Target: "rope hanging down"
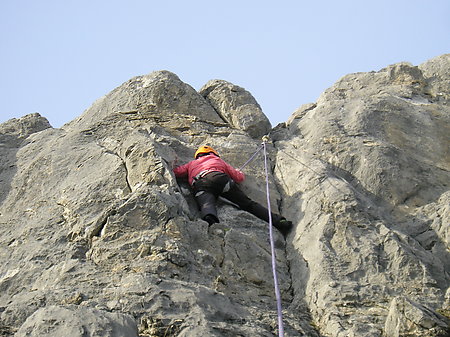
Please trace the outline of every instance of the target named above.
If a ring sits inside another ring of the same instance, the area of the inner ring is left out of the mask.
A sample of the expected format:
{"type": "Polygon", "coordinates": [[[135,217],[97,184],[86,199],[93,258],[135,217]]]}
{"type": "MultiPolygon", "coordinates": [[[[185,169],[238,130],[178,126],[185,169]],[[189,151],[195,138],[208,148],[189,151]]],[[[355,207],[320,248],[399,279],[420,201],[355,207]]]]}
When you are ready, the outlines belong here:
{"type": "MultiPolygon", "coordinates": [[[[266,144],[269,140],[269,135],[262,136],[262,144],[252,156],[241,166],[240,170],[241,170],[250,163],[261,150],[264,149],[264,161],[266,180],[266,190],[267,202],[269,217],[269,233],[271,250],[272,264],[272,268],[274,283],[275,292],[277,304],[278,321],[279,333],[278,337],[284,337],[283,315],[282,314],[281,298],[276,269],[276,261],[274,241],[273,234],[271,210],[270,199],[267,154],[266,144]]],[[[322,176],[323,175],[312,168],[285,151],[280,149],[278,151],[282,152],[318,176],[322,176]]],[[[329,181],[330,185],[342,193],[345,194],[344,192],[331,182],[329,181]]],[[[345,179],[334,172],[337,177],[344,181],[347,181],[345,179]]],[[[349,184],[350,187],[356,192],[360,194],[360,192],[358,191],[349,184]]],[[[322,161],[324,161],[319,158],[315,158],[322,161]]]]}
{"type": "Polygon", "coordinates": [[[266,181],[266,187],[267,205],[269,221],[269,235],[271,251],[272,270],[274,282],[275,293],[277,305],[278,325],[279,337],[284,337],[283,315],[282,314],[281,298],[276,269],[276,260],[272,221],[270,200],[269,183],[268,167],[267,156],[266,144],[269,140],[268,135],[262,137],[262,143],[258,150],[238,169],[241,170],[250,163],[261,150],[264,149],[264,161],[266,181]]]}
{"type": "Polygon", "coordinates": [[[272,221],[270,200],[268,168],[267,157],[266,143],[268,140],[268,136],[264,136],[262,145],[264,149],[264,161],[266,180],[266,191],[269,220],[269,232],[271,252],[272,264],[272,270],[273,274],[274,284],[277,306],[278,319],[279,337],[284,337],[283,315],[282,314],[281,298],[276,269],[276,263],[275,248],[273,234],[272,221]]]}

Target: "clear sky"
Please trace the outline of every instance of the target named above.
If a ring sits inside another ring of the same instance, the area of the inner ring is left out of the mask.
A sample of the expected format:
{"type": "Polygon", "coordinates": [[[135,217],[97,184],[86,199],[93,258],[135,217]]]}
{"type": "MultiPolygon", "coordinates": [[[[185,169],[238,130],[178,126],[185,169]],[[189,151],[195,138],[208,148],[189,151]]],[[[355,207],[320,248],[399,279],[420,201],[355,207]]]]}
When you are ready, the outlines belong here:
{"type": "Polygon", "coordinates": [[[299,0],[233,0],[221,1],[171,0],[161,1],[139,0],[0,0],[0,101],[0,122],[37,112],[46,117],[54,127],[59,127],[78,116],[96,100],[132,77],[149,73],[156,70],[170,70],[198,91],[209,79],[222,79],[243,87],[252,93],[273,125],[287,120],[294,110],[303,104],[316,101],[321,93],[344,75],[355,72],[377,71],[391,64],[404,61],[417,65],[431,58],[450,52],[450,0],[444,0],[326,0],[305,1],[299,0]]]}

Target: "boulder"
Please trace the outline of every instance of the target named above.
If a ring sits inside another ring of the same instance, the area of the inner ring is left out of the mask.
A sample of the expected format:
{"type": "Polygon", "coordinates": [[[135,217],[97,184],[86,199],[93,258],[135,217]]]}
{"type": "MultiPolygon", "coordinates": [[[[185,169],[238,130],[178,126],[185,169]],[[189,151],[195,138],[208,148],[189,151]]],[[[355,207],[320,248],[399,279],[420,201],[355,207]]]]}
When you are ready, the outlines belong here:
{"type": "Polygon", "coordinates": [[[271,124],[254,97],[248,91],[243,88],[223,80],[211,80],[201,88],[200,93],[214,108],[221,117],[232,126],[248,133],[251,137],[260,138],[264,135],[268,134],[271,128],[271,124]]]}

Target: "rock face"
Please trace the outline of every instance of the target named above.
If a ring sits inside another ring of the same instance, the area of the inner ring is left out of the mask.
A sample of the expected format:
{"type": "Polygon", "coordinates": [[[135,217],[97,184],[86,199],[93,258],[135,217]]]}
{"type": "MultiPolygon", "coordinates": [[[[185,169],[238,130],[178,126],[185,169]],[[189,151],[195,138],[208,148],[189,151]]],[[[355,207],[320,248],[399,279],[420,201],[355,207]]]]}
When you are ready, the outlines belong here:
{"type": "Polygon", "coordinates": [[[133,317],[118,313],[111,313],[89,308],[76,308],[74,311],[69,308],[57,306],[47,306],[39,309],[29,317],[16,334],[16,336],[28,336],[32,335],[41,336],[52,336],[56,337],[65,336],[77,337],[88,336],[96,336],[115,337],[128,336],[132,337],[137,336],[137,328],[133,317]]]}
{"type": "MultiPolygon", "coordinates": [[[[276,310],[267,224],[225,202],[219,201],[220,224],[209,226],[199,218],[196,204],[185,181],[177,181],[172,173],[172,165],[190,161],[197,146],[210,143],[232,165],[239,167],[260,148],[260,136],[269,133],[270,189],[272,208],[294,222],[294,229],[285,240],[275,229],[276,261],[283,306],[285,336],[400,336],[449,336],[450,301],[450,226],[450,84],[450,55],[443,55],[416,67],[402,62],[376,72],[347,75],[323,93],[316,103],[302,106],[284,123],[272,129],[256,101],[246,90],[224,81],[211,81],[198,93],[172,73],[163,71],[133,78],[94,103],[79,118],[56,130],[37,113],[0,124],[0,336],[277,336],[276,310]]],[[[252,199],[265,203],[265,178],[261,155],[244,169],[248,177],[241,187],[252,199]]]]}
{"type": "Polygon", "coordinates": [[[242,88],[231,83],[221,80],[211,80],[200,90],[200,94],[206,98],[208,102],[212,105],[220,116],[234,127],[246,131],[251,137],[259,138],[268,133],[271,129],[271,125],[267,117],[265,116],[256,100],[249,92],[242,88]]]}

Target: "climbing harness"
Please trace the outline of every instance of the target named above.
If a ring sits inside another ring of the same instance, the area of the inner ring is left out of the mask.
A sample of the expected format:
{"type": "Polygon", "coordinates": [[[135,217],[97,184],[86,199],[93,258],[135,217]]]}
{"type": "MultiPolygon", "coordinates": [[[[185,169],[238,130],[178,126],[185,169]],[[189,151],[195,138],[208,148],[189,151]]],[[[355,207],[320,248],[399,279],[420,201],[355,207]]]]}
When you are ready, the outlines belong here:
{"type": "Polygon", "coordinates": [[[213,172],[213,170],[204,170],[202,171],[196,175],[193,179],[195,180],[193,181],[196,181],[203,177],[207,174],[213,172]]]}
{"type": "Polygon", "coordinates": [[[269,234],[271,250],[272,268],[274,283],[275,292],[277,304],[278,322],[279,333],[279,337],[284,337],[283,315],[282,314],[281,298],[276,269],[276,263],[275,248],[273,234],[272,221],[270,200],[268,168],[266,144],[268,140],[268,136],[265,136],[261,139],[263,140],[264,156],[264,161],[266,180],[266,188],[267,204],[269,219],[269,234]]]}

